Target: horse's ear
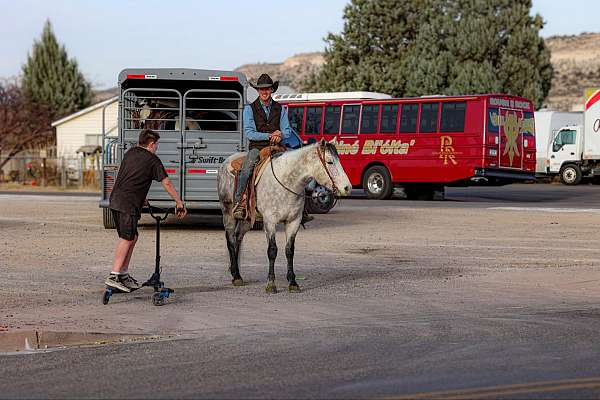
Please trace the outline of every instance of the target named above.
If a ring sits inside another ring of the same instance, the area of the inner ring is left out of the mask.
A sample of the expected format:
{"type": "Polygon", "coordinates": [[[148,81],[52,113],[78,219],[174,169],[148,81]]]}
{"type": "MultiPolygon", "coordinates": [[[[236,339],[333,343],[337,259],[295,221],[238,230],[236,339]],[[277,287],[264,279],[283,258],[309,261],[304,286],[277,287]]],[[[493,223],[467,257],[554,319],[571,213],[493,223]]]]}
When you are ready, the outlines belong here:
{"type": "Polygon", "coordinates": [[[321,147],[325,147],[325,146],[327,142],[324,138],[321,138],[320,142],[319,140],[319,144],[321,147]]]}

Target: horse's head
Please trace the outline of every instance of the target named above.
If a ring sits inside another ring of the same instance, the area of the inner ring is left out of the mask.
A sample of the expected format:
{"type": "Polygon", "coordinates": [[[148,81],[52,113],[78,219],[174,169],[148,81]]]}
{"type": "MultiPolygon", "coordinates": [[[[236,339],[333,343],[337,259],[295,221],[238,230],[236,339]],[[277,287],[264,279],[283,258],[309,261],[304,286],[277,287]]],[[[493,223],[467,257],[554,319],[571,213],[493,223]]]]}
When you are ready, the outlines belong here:
{"type": "Polygon", "coordinates": [[[320,185],[324,186],[333,191],[340,196],[344,196],[349,195],[352,188],[352,186],[340,162],[339,156],[336,148],[333,144],[329,143],[322,138],[321,141],[316,144],[318,158],[320,159],[321,168],[317,168],[315,174],[314,178],[320,185]]]}

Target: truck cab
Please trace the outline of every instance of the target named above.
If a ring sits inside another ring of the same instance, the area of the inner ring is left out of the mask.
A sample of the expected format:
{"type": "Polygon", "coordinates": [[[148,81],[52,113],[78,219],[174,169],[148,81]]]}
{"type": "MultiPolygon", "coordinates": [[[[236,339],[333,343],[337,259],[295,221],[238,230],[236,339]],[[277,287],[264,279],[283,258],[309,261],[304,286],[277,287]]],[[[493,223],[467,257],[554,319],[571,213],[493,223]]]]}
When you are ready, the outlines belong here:
{"type": "Polygon", "coordinates": [[[583,144],[582,126],[578,125],[561,127],[554,137],[549,152],[547,171],[550,174],[560,174],[561,179],[566,184],[577,184],[581,178],[580,173],[570,166],[571,164],[576,165],[582,162],[583,144]]]}

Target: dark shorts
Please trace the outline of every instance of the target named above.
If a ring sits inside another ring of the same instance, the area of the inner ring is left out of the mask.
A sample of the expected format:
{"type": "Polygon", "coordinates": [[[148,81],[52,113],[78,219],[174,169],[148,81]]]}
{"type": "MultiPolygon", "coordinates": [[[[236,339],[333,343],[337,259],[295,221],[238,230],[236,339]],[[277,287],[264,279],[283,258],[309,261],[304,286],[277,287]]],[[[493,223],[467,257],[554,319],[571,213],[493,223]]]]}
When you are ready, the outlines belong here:
{"type": "Polygon", "coordinates": [[[129,241],[134,240],[138,233],[137,229],[138,221],[140,218],[140,214],[131,214],[110,209],[111,210],[115,223],[119,238],[121,238],[129,241]]]}

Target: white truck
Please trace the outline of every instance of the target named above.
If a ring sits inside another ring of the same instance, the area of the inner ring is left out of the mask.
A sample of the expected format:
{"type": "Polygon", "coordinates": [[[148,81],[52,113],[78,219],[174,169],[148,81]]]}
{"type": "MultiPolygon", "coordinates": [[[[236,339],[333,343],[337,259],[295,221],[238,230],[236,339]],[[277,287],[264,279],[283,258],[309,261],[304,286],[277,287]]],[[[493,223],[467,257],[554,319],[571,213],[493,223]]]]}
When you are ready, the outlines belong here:
{"type": "Polygon", "coordinates": [[[567,185],[577,185],[583,177],[589,177],[600,176],[600,89],[586,101],[584,113],[569,113],[546,111],[535,112],[537,165],[536,170],[537,175],[559,175],[561,182],[567,185]]]}

